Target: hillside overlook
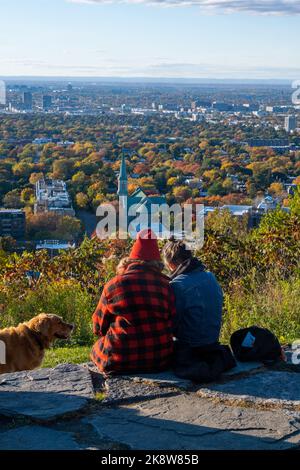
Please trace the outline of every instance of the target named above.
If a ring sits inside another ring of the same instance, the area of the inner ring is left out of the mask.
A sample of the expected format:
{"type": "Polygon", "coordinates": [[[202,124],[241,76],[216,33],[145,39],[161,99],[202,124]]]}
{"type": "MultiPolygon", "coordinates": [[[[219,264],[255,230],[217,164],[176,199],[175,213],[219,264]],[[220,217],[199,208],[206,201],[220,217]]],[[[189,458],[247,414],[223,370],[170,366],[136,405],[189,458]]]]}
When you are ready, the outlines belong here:
{"type": "MultiPolygon", "coordinates": [[[[112,377],[106,380],[91,364],[87,364],[90,347],[94,339],[91,328],[91,316],[105,282],[114,275],[117,263],[130,249],[131,241],[98,241],[85,238],[81,246],[52,258],[44,250],[36,253],[25,252],[20,255],[0,251],[0,327],[23,321],[42,311],[58,314],[77,325],[73,338],[66,346],[50,350],[45,361],[49,369],[0,375],[0,449],[207,449],[294,449],[300,446],[299,366],[286,364],[266,369],[262,364],[249,364],[224,375],[217,383],[200,386],[178,379],[171,374],[112,377]],[[27,278],[28,271],[41,273],[38,280],[27,278]]],[[[300,313],[299,308],[300,286],[299,274],[300,242],[299,195],[295,196],[290,214],[278,209],[266,215],[257,229],[247,231],[227,213],[217,218],[211,217],[206,228],[205,246],[196,254],[221,282],[225,295],[222,341],[227,342],[232,332],[241,327],[257,324],[271,329],[283,343],[291,343],[300,337],[300,313]]]]}
{"type": "Polygon", "coordinates": [[[300,402],[299,398],[300,368],[287,366],[269,369],[258,363],[240,364],[217,383],[197,387],[188,381],[176,378],[171,372],[163,373],[113,377],[106,379],[90,364],[79,365],[63,364],[56,368],[2,375],[0,381],[0,449],[32,450],[55,449],[112,449],[116,450],[135,449],[186,449],[214,450],[219,449],[262,449],[279,450],[300,448],[300,402]]]}

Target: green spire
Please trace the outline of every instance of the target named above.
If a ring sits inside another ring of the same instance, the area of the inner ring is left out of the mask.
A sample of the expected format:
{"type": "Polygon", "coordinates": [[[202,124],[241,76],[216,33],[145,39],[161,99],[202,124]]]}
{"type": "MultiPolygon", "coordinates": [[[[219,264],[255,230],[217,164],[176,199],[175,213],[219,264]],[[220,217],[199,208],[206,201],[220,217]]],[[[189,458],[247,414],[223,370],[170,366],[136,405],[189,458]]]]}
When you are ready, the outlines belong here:
{"type": "Polygon", "coordinates": [[[122,154],[121,164],[120,169],[120,171],[118,179],[118,195],[121,196],[128,196],[128,183],[126,165],[125,156],[126,155],[122,154]]]}

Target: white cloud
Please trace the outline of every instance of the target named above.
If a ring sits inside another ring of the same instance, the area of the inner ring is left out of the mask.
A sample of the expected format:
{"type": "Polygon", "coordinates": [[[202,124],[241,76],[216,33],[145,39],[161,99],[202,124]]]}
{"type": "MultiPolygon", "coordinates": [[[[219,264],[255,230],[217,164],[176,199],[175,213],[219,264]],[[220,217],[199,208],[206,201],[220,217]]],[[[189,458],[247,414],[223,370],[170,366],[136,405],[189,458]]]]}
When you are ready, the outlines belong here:
{"type": "Polygon", "coordinates": [[[245,13],[265,15],[291,15],[300,14],[300,4],[299,0],[66,0],[72,3],[103,4],[126,4],[144,4],[153,6],[172,7],[177,7],[196,6],[207,12],[222,13],[245,13]]]}
{"type": "MultiPolygon", "coordinates": [[[[172,78],[270,78],[294,78],[299,76],[300,72],[300,67],[285,67],[233,65],[229,64],[200,63],[161,61],[145,62],[138,65],[133,61],[127,61],[127,63],[119,61],[106,61],[99,64],[73,64],[51,63],[40,61],[27,59],[23,60],[10,60],[2,64],[5,66],[11,65],[12,70],[21,67],[23,71],[33,71],[37,74],[48,75],[69,75],[80,76],[135,77],[172,78]]],[[[4,62],[0,60],[0,72],[1,70],[1,63],[4,62]]]]}
{"type": "Polygon", "coordinates": [[[50,76],[67,75],[67,76],[114,77],[186,78],[218,78],[222,79],[231,78],[241,79],[270,78],[296,79],[300,74],[300,66],[296,67],[273,66],[271,64],[252,66],[244,64],[236,65],[231,64],[186,62],[182,61],[174,62],[170,60],[140,60],[138,64],[136,60],[127,60],[125,61],[112,59],[100,61],[96,63],[77,64],[73,63],[53,63],[41,60],[27,58],[25,59],[10,59],[6,60],[0,59],[0,74],[7,75],[39,75],[50,76]]]}

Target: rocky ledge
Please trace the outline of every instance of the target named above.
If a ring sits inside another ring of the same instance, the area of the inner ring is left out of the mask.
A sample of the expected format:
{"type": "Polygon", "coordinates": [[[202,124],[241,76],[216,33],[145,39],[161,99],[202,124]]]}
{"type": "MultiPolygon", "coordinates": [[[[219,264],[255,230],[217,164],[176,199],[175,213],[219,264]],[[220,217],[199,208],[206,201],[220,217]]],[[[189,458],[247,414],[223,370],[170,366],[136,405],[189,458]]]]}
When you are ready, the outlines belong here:
{"type": "Polygon", "coordinates": [[[171,373],[130,375],[109,378],[105,380],[92,364],[62,364],[53,369],[42,369],[34,371],[0,375],[0,449],[155,449],[289,449],[300,448],[300,370],[296,367],[283,366],[266,369],[261,363],[248,364],[239,364],[235,369],[224,375],[218,383],[200,386],[176,377],[171,373]]]}

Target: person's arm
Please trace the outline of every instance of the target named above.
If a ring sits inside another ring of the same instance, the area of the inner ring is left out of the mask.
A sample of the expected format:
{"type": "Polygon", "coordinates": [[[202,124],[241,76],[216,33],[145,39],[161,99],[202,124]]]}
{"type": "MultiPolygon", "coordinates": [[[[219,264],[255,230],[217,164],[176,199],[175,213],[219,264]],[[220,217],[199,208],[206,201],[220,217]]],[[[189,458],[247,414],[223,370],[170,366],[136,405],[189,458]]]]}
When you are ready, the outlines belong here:
{"type": "Polygon", "coordinates": [[[174,331],[175,337],[180,325],[181,320],[183,313],[184,315],[184,308],[185,306],[184,301],[184,297],[180,286],[180,282],[173,280],[170,284],[172,290],[174,294],[175,300],[175,304],[174,325],[174,331]]]}
{"type": "Polygon", "coordinates": [[[170,291],[170,302],[171,306],[170,311],[170,315],[173,322],[176,316],[176,303],[175,294],[173,289],[171,286],[170,291]]]}
{"type": "Polygon", "coordinates": [[[107,307],[108,303],[106,295],[105,289],[104,289],[97,307],[94,313],[92,318],[93,324],[93,331],[95,335],[100,337],[104,336],[107,332],[110,326],[111,320],[111,314],[107,307]]]}

